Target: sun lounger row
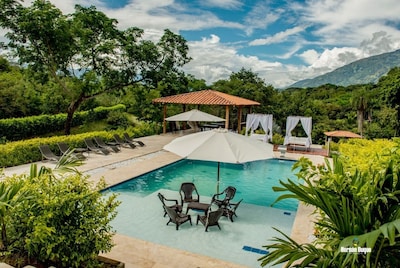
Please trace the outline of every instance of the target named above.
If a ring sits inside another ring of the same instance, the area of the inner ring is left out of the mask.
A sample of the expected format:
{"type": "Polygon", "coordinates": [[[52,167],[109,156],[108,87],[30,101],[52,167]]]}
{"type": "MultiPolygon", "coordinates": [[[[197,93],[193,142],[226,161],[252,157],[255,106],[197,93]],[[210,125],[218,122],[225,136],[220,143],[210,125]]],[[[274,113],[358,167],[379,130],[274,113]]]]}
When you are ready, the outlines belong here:
{"type": "Polygon", "coordinates": [[[224,191],[213,196],[210,204],[200,203],[200,195],[199,195],[195,185],[191,182],[185,182],[187,183],[182,183],[180,189],[181,203],[178,205],[178,200],[165,198],[161,193],[157,194],[162,203],[164,211],[164,218],[167,214],[169,218],[167,225],[172,222],[176,224],[176,230],[178,230],[180,225],[188,221],[192,225],[191,215],[188,214],[189,209],[193,209],[199,211],[203,211],[205,215],[197,215],[196,225],[200,222],[205,226],[205,230],[207,233],[209,226],[216,226],[221,229],[218,221],[221,216],[227,216],[233,223],[233,216],[237,217],[236,210],[242,201],[243,199],[236,203],[230,203],[236,192],[236,188],[231,186],[227,187],[224,191]],[[186,213],[182,212],[184,203],[188,203],[186,213]],[[212,204],[218,205],[218,209],[212,210],[212,204]],[[223,199],[217,199],[220,195],[225,195],[223,199]]]}
{"type": "MultiPolygon", "coordinates": [[[[124,133],[124,138],[121,138],[118,134],[114,134],[115,142],[105,142],[102,138],[98,137],[90,138],[85,138],[84,142],[87,148],[72,148],[64,142],[59,142],[58,145],[61,155],[65,155],[69,152],[80,160],[84,160],[88,156],[89,152],[94,152],[99,154],[108,155],[112,152],[116,153],[120,152],[121,147],[131,148],[133,149],[139,146],[141,147],[146,145],[141,141],[135,140],[128,135],[128,133],[124,133]],[[86,153],[86,156],[83,154],[86,153]]],[[[62,157],[52,151],[49,145],[45,144],[38,147],[42,155],[42,160],[57,161],[62,157]]]]}

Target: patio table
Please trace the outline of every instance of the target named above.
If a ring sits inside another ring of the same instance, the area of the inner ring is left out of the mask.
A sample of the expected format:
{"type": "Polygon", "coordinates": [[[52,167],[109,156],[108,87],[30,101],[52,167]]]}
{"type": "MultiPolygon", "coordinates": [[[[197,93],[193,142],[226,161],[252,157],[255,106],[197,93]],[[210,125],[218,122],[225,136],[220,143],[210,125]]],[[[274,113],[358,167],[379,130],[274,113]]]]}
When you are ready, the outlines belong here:
{"type": "Polygon", "coordinates": [[[200,211],[204,212],[205,216],[211,205],[206,203],[194,202],[190,202],[187,206],[186,214],[188,213],[189,209],[200,211]]]}

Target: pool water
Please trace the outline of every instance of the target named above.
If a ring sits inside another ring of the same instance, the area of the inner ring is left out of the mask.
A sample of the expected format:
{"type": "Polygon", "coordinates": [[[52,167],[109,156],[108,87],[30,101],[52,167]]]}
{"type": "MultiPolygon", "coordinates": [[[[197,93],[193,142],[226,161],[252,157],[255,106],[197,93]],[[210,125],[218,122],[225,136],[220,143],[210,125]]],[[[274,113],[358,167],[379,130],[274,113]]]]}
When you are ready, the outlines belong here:
{"type": "MultiPolygon", "coordinates": [[[[234,186],[237,190],[236,194],[233,201],[236,202],[243,198],[243,203],[246,203],[261,206],[270,206],[283,192],[273,192],[272,186],[280,186],[279,180],[296,179],[292,167],[295,162],[293,161],[274,159],[270,159],[242,164],[234,164],[220,163],[220,175],[219,192],[221,192],[228,186],[234,186]]],[[[190,160],[182,160],[162,168],[140,176],[112,187],[108,190],[122,194],[126,193],[130,195],[134,194],[138,196],[146,196],[160,189],[166,189],[174,191],[178,191],[182,182],[194,182],[200,195],[210,197],[217,192],[217,176],[218,164],[213,162],[190,160]]],[[[274,208],[292,211],[297,211],[298,201],[294,199],[285,199],[273,205],[274,208]]]]}

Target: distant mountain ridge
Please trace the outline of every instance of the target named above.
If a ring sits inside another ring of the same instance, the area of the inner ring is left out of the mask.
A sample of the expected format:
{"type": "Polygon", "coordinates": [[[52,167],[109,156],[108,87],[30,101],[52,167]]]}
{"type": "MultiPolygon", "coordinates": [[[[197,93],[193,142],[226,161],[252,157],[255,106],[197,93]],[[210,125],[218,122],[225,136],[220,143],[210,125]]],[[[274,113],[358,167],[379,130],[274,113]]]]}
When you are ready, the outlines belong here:
{"type": "Polygon", "coordinates": [[[356,61],[325,74],[316,77],[312,79],[307,79],[296,82],[287,88],[298,88],[317,87],[326,84],[332,84],[340,86],[346,86],[360,84],[367,84],[372,83],[374,84],[378,82],[379,78],[386,74],[391,69],[394,67],[400,66],[400,49],[395,51],[373,56],[356,61]]]}

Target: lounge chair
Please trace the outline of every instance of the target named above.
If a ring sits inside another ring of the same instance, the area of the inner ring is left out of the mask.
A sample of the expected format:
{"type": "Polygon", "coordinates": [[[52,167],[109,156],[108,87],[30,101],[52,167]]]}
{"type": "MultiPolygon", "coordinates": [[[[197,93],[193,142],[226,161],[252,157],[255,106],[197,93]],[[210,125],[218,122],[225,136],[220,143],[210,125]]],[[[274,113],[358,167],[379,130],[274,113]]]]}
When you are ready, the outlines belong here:
{"type": "Polygon", "coordinates": [[[191,182],[185,182],[181,184],[180,191],[179,191],[181,198],[181,205],[183,206],[184,203],[197,202],[201,201],[200,200],[200,197],[195,185],[191,182]],[[194,193],[198,196],[195,198],[193,198],[193,193],[194,193]]]}
{"type": "MultiPolygon", "coordinates": [[[[178,212],[182,212],[182,206],[178,204],[178,200],[174,199],[168,199],[164,197],[165,196],[160,193],[158,193],[158,196],[163,205],[163,207],[166,206],[173,209],[178,212]],[[171,205],[167,205],[166,202],[173,202],[175,203],[171,205]]],[[[164,218],[167,214],[167,211],[165,210],[164,209],[165,215],[164,213],[164,218]]]]}
{"type": "Polygon", "coordinates": [[[237,217],[236,211],[243,199],[242,198],[239,202],[235,203],[230,203],[229,206],[223,209],[223,215],[227,217],[233,222],[233,216],[235,216],[237,217]]]}
{"type": "Polygon", "coordinates": [[[54,161],[58,161],[61,157],[56,155],[50,148],[49,145],[45,144],[43,145],[39,145],[39,149],[42,155],[42,161],[47,160],[54,161]]]}
{"type": "Polygon", "coordinates": [[[136,146],[133,142],[129,141],[127,141],[121,138],[118,134],[115,134],[113,135],[114,139],[118,145],[125,147],[129,147],[133,149],[137,147],[136,146]]]}
{"type": "Polygon", "coordinates": [[[115,152],[120,152],[120,150],[116,144],[114,143],[105,143],[103,139],[99,137],[94,137],[95,142],[97,143],[99,147],[107,149],[110,149],[115,152]]]}
{"type": "Polygon", "coordinates": [[[214,203],[220,207],[227,207],[232,199],[234,198],[236,192],[236,188],[232,186],[228,186],[223,192],[219,193],[213,195],[212,199],[212,203],[214,203]],[[222,195],[225,194],[224,199],[221,200],[217,197],[222,195]]]}
{"type": "Polygon", "coordinates": [[[213,226],[218,226],[218,227],[221,231],[221,228],[218,222],[218,221],[223,214],[223,209],[219,209],[217,210],[208,212],[206,215],[198,215],[197,218],[196,225],[197,225],[199,221],[205,226],[205,230],[206,232],[208,231],[208,227],[213,226]]]}
{"type": "Polygon", "coordinates": [[[165,211],[166,211],[170,219],[169,220],[167,223],[167,225],[171,222],[176,224],[176,230],[178,230],[180,225],[188,221],[189,221],[192,226],[191,216],[183,213],[178,212],[174,209],[167,206],[163,206],[165,211]]]}
{"type": "Polygon", "coordinates": [[[88,149],[84,148],[72,148],[68,146],[65,142],[59,142],[58,145],[59,148],[61,153],[64,155],[70,152],[70,151],[74,151],[72,153],[77,159],[81,160],[85,160],[86,158],[83,153],[88,151],[88,149]]]}
{"type": "Polygon", "coordinates": [[[97,153],[106,155],[110,154],[110,151],[104,148],[99,147],[94,144],[92,139],[88,138],[85,138],[84,141],[89,150],[97,153]]]}
{"type": "Polygon", "coordinates": [[[123,133],[124,139],[129,142],[129,141],[134,143],[142,147],[146,145],[141,141],[133,139],[135,138],[130,137],[128,133],[124,132],[126,133],[123,133]]]}

